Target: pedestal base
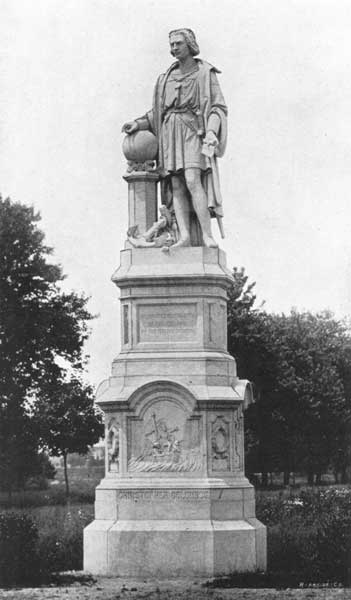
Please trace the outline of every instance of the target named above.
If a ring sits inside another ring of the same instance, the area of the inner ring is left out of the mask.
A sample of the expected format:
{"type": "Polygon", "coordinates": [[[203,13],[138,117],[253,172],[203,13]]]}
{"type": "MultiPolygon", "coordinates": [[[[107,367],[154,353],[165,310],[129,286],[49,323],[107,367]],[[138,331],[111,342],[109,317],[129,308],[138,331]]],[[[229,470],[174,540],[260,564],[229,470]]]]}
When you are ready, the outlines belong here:
{"type": "Polygon", "coordinates": [[[84,531],[84,568],[95,574],[125,577],[171,578],[210,577],[248,571],[266,570],[266,527],[255,518],[254,490],[244,477],[229,485],[222,481],[189,481],[187,486],[180,487],[180,481],[168,482],[167,487],[158,480],[159,486],[143,485],[141,481],[128,484],[105,479],[96,490],[95,519],[84,531]]]}
{"type": "Polygon", "coordinates": [[[94,521],[84,530],[84,569],[97,574],[124,577],[148,577],[165,579],[169,578],[206,577],[225,575],[235,572],[242,572],[266,569],[265,552],[265,528],[256,518],[246,520],[224,521],[198,520],[129,521],[94,521]]]}

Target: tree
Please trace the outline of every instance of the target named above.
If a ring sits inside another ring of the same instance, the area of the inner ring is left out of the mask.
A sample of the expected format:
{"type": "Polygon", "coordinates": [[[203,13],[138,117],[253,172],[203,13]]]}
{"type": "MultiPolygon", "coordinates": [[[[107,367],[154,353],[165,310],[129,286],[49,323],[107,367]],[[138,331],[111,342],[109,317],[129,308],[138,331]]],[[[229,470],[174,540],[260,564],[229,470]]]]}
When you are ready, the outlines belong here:
{"type": "Polygon", "coordinates": [[[279,450],[276,443],[279,432],[273,417],[277,400],[274,395],[268,396],[267,391],[271,388],[276,376],[274,369],[275,357],[275,347],[272,337],[271,317],[263,311],[263,305],[256,307],[256,296],[254,292],[255,283],[249,283],[244,269],[233,268],[233,284],[228,294],[228,350],[236,359],[238,375],[253,382],[255,389],[256,403],[246,411],[245,424],[246,469],[250,472],[262,472],[263,485],[268,483],[268,472],[273,470],[278,460],[279,450]]]}
{"type": "Polygon", "coordinates": [[[41,217],[30,207],[0,199],[0,252],[2,258],[0,262],[0,334],[1,338],[0,357],[0,374],[1,392],[3,396],[16,392],[18,401],[22,401],[32,390],[36,391],[43,382],[47,383],[48,379],[54,381],[62,372],[62,368],[58,365],[57,356],[69,361],[73,368],[80,368],[82,364],[82,346],[88,335],[88,323],[92,316],[86,308],[87,298],[74,292],[64,294],[58,285],[64,278],[61,268],[48,262],[52,249],[44,244],[44,233],[36,226],[41,217]]]}
{"type": "Polygon", "coordinates": [[[60,266],[53,264],[48,260],[53,250],[44,244],[44,234],[37,226],[41,216],[32,208],[0,197],[0,412],[0,456],[2,473],[9,486],[23,484],[25,477],[31,475],[32,455],[39,450],[39,433],[33,416],[32,405],[43,389],[59,380],[64,379],[67,368],[74,372],[81,372],[84,365],[83,345],[88,336],[88,324],[92,316],[87,309],[87,298],[74,292],[64,293],[59,286],[64,278],[60,266]]]}
{"type": "Polygon", "coordinates": [[[341,471],[341,476],[345,481],[347,468],[347,459],[350,455],[351,387],[351,339],[346,325],[335,319],[331,313],[326,312],[315,315],[309,312],[299,313],[293,310],[289,315],[268,314],[260,308],[255,308],[254,284],[250,284],[243,270],[234,269],[234,284],[229,294],[228,313],[228,349],[236,357],[239,376],[248,378],[255,383],[257,401],[247,410],[245,422],[247,437],[250,443],[247,463],[251,468],[261,472],[263,485],[268,483],[268,473],[272,470],[284,471],[284,484],[289,484],[290,473],[299,469],[308,472],[310,482],[319,481],[323,472],[332,464],[335,472],[341,471]]]}
{"type": "Polygon", "coordinates": [[[63,456],[66,491],[67,499],[69,496],[69,485],[67,467],[67,457],[69,453],[87,454],[90,446],[99,440],[104,431],[101,415],[94,409],[93,392],[92,388],[74,377],[69,380],[57,382],[48,386],[36,406],[37,416],[41,426],[41,440],[44,445],[49,448],[53,456],[63,456]]]}
{"type": "Polygon", "coordinates": [[[37,459],[38,451],[38,437],[36,425],[33,419],[24,412],[23,407],[19,406],[15,403],[5,403],[3,402],[1,406],[0,431],[0,477],[1,489],[7,490],[10,501],[13,489],[23,488],[28,477],[34,476],[39,474],[40,470],[37,459]]]}
{"type": "Polygon", "coordinates": [[[277,388],[281,396],[279,411],[286,452],[282,456],[288,456],[285,467],[285,483],[289,483],[289,471],[296,470],[296,465],[308,472],[310,483],[320,482],[321,476],[330,465],[338,444],[338,433],[339,426],[350,419],[350,408],[340,371],[339,364],[343,360],[345,345],[348,339],[348,334],[343,324],[335,319],[331,313],[327,312],[313,314],[309,312],[299,313],[294,310],[288,316],[282,315],[276,318],[279,336],[282,341],[280,349],[280,357],[277,362],[277,388]]]}

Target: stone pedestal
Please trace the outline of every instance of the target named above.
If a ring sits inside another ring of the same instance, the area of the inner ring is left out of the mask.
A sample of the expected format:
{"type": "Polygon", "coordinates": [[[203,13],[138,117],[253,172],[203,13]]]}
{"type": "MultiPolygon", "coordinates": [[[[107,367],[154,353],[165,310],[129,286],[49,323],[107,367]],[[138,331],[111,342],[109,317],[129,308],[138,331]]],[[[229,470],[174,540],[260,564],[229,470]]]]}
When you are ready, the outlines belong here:
{"type": "Polygon", "coordinates": [[[266,529],[255,517],[254,489],[244,475],[243,408],[252,399],[250,382],[237,379],[235,361],[227,352],[226,332],[227,328],[226,303],[231,276],[226,267],[224,253],[218,249],[197,247],[171,249],[167,253],[155,248],[129,248],[121,252],[121,265],[112,278],[121,290],[121,352],[113,362],[111,377],[101,384],[97,393],[97,401],[105,413],[106,433],[106,475],[96,490],[95,519],[84,531],[84,568],[94,573],[130,577],[159,577],[163,578],[204,576],[208,577],[240,571],[264,570],[266,566],[266,529]]]}
{"type": "Polygon", "coordinates": [[[128,213],[129,227],[137,224],[140,234],[148,230],[157,219],[157,185],[159,178],[158,174],[154,171],[133,171],[123,177],[128,183],[128,213]]]}

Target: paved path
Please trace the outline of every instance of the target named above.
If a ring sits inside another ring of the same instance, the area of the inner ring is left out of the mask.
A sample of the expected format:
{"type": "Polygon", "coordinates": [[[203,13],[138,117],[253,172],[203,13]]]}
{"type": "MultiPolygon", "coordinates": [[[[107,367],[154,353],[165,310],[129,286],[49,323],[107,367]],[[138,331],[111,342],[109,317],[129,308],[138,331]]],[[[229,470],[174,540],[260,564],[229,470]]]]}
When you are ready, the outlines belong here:
{"type": "Polygon", "coordinates": [[[210,588],[204,587],[205,581],[191,582],[178,581],[148,582],[140,582],[111,578],[99,578],[93,583],[76,583],[68,586],[0,590],[0,600],[133,600],[257,600],[351,600],[351,588],[347,589],[314,588],[281,590],[267,589],[244,589],[238,588],[230,589],[210,588]]]}

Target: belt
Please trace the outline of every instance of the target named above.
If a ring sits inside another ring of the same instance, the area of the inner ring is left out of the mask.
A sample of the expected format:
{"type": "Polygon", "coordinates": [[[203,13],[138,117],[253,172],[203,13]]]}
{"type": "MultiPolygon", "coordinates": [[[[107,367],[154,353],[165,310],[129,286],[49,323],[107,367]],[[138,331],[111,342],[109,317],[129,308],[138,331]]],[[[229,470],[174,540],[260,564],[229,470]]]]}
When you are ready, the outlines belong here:
{"type": "Polygon", "coordinates": [[[180,117],[184,124],[187,126],[195,133],[200,137],[204,136],[204,131],[199,125],[199,118],[197,114],[194,110],[189,107],[185,108],[171,108],[167,110],[164,116],[164,122],[166,122],[171,114],[183,114],[188,113],[195,117],[196,121],[196,125],[191,121],[186,121],[180,117]]]}
{"type": "Polygon", "coordinates": [[[165,115],[172,113],[184,113],[188,112],[193,113],[195,112],[190,108],[171,108],[166,111],[165,115]]]}

